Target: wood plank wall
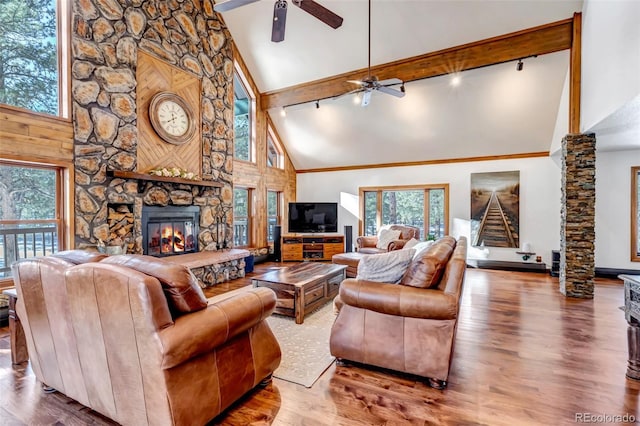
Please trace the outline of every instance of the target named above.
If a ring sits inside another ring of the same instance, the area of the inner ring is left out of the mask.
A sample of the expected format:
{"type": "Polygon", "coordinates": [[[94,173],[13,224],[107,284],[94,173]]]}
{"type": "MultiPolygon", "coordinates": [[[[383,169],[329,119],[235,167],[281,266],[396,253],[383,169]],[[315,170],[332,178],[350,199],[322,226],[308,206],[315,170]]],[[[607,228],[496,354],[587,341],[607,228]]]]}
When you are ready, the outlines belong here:
{"type": "MultiPolygon", "coordinates": [[[[256,95],[255,154],[255,162],[234,160],[233,180],[234,186],[252,189],[253,196],[250,214],[253,219],[251,241],[252,247],[267,247],[267,215],[266,202],[267,190],[283,192],[283,203],[281,213],[281,224],[287,224],[287,203],[296,200],[296,171],[283,145],[284,159],[284,170],[267,166],[267,128],[269,121],[268,112],[262,108],[260,93],[237,49],[234,45],[234,56],[248,83],[252,92],[256,95]]],[[[272,125],[274,132],[278,138],[277,131],[272,125]]]]}

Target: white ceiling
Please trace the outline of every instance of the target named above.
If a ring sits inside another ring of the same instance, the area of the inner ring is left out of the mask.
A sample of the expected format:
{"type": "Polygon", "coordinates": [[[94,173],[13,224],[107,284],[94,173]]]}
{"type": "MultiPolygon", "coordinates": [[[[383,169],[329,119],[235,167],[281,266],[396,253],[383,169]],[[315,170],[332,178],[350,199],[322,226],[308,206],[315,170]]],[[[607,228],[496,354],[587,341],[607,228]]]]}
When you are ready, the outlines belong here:
{"type": "MultiPolygon", "coordinates": [[[[288,107],[286,119],[280,116],[279,110],[269,111],[296,169],[303,169],[523,153],[549,150],[568,66],[568,51],[526,59],[523,72],[515,71],[515,62],[463,72],[460,87],[451,87],[449,75],[408,83],[406,96],[401,99],[374,92],[371,104],[365,108],[355,105],[351,96],[321,101],[319,110],[313,103],[288,107]]],[[[275,43],[270,42],[273,0],[263,0],[224,13],[223,17],[259,90],[263,93],[367,67],[367,0],[317,0],[323,5],[344,18],[343,26],[334,30],[289,2],[285,42],[275,43]]],[[[372,66],[496,36],[569,18],[582,9],[582,1],[472,0],[372,0],[372,66]]]]}

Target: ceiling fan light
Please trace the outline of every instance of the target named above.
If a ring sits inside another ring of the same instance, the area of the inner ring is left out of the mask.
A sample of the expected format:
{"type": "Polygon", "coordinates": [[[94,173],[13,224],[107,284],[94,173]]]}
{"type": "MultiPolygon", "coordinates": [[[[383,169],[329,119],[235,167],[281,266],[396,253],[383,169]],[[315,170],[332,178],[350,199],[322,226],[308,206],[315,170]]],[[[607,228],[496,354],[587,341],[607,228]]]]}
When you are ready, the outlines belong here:
{"type": "Polygon", "coordinates": [[[361,103],[361,96],[359,93],[355,95],[353,99],[353,103],[357,105],[361,103]]]}

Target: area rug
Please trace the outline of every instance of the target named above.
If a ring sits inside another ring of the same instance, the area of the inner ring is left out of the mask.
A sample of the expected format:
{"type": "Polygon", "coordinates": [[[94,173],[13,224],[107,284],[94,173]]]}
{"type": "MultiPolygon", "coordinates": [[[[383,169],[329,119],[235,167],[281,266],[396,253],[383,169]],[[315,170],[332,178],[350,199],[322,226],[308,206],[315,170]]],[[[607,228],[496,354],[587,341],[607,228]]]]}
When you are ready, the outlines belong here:
{"type": "Polygon", "coordinates": [[[329,352],[329,340],[331,327],[335,319],[332,303],[328,303],[319,309],[307,315],[304,319],[303,324],[296,324],[294,318],[286,317],[274,313],[267,320],[281,347],[282,355],[282,360],[280,365],[274,373],[274,377],[301,385],[310,388],[328,367],[334,362],[335,358],[329,352]]]}

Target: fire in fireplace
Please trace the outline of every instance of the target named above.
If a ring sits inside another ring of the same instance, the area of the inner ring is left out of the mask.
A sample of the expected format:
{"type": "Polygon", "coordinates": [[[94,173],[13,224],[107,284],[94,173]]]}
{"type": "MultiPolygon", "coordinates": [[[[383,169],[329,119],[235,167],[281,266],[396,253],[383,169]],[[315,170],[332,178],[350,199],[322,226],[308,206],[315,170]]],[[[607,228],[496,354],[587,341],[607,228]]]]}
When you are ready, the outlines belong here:
{"type": "Polygon", "coordinates": [[[173,206],[161,207],[143,206],[142,215],[143,253],[158,257],[189,253],[198,251],[198,238],[199,206],[173,206]]]}

